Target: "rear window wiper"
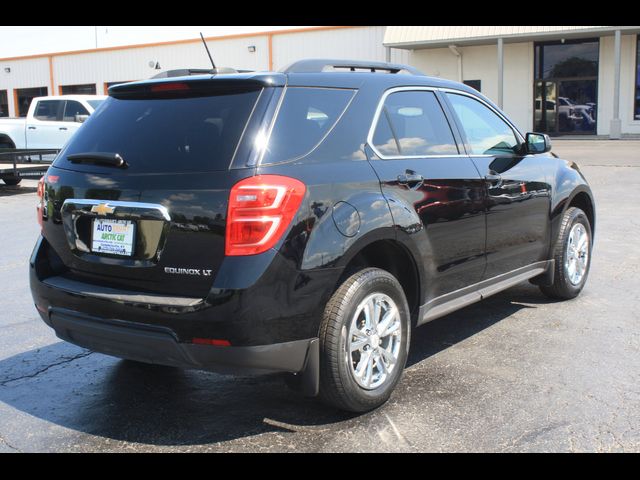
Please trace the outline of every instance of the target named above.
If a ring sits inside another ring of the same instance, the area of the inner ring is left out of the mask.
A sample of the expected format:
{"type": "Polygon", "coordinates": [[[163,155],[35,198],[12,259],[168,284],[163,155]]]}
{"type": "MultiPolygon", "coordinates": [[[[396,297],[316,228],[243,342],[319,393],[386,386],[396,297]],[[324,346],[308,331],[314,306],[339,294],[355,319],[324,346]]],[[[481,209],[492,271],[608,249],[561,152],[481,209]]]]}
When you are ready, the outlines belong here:
{"type": "Polygon", "coordinates": [[[117,153],[103,152],[89,152],[87,153],[79,153],[68,155],[67,160],[73,163],[81,163],[100,164],[122,168],[127,168],[128,166],[127,162],[117,153]]]}

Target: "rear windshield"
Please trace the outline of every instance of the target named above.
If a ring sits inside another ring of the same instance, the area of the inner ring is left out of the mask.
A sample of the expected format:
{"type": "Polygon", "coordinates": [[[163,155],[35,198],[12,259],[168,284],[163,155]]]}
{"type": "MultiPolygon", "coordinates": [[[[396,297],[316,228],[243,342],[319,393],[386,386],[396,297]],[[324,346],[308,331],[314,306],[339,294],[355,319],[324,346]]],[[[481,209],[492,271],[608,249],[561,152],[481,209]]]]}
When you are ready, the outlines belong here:
{"type": "Polygon", "coordinates": [[[83,171],[93,171],[111,168],[82,163],[72,164],[65,158],[71,154],[98,152],[118,153],[129,165],[128,172],[135,173],[193,172],[223,170],[228,168],[243,131],[260,93],[260,89],[247,91],[233,92],[212,96],[177,98],[118,99],[111,97],[88,119],[54,163],[58,167],[83,171]]]}

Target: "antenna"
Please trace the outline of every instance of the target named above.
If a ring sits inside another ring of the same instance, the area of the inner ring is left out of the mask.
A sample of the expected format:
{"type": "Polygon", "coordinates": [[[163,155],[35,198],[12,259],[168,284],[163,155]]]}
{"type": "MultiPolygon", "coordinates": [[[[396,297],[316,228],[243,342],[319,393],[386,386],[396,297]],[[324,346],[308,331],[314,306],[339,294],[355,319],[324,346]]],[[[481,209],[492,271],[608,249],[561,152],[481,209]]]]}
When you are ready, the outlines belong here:
{"type": "Polygon", "coordinates": [[[206,50],[212,65],[213,69],[216,70],[216,67],[209,50],[205,40],[203,36],[202,32],[200,32],[200,35],[206,50]]]}

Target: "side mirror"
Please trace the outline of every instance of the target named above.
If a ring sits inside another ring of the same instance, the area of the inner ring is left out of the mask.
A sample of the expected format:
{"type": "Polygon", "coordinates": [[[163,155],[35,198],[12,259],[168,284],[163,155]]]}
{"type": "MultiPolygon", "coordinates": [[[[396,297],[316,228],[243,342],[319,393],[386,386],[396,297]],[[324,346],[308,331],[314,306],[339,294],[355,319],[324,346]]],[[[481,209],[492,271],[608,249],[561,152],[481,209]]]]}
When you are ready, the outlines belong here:
{"type": "Polygon", "coordinates": [[[551,149],[551,142],[549,136],[545,134],[539,133],[534,133],[530,132],[526,134],[526,152],[530,154],[537,154],[549,152],[551,149]]]}
{"type": "Polygon", "coordinates": [[[85,115],[77,114],[75,116],[75,122],[80,123],[82,123],[86,121],[89,117],[89,115],[85,115]]]}

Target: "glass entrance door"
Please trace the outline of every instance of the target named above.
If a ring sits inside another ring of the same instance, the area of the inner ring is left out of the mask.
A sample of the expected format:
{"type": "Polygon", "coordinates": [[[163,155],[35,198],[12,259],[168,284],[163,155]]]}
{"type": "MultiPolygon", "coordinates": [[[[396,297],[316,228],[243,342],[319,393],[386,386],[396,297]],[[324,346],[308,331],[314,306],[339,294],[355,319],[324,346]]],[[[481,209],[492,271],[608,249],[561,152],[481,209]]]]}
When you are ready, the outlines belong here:
{"type": "Polygon", "coordinates": [[[597,90],[599,41],[595,39],[538,43],[535,44],[534,116],[534,130],[552,135],[581,134],[597,134],[597,90]]]}
{"type": "Polygon", "coordinates": [[[575,80],[566,80],[558,81],[558,133],[567,134],[596,134],[596,115],[597,81],[594,79],[577,79],[575,80]]]}

